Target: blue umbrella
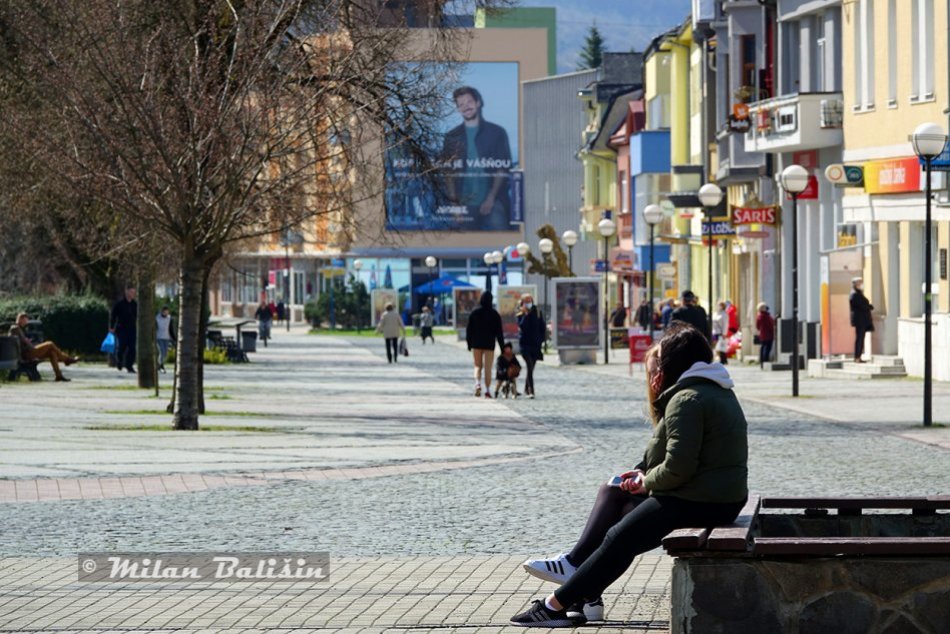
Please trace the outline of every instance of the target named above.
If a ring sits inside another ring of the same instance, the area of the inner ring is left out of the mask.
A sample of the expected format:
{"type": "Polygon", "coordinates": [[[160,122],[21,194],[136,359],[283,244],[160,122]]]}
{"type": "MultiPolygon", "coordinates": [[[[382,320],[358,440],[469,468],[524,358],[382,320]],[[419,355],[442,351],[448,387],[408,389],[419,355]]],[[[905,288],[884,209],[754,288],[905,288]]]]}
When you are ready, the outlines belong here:
{"type": "Polygon", "coordinates": [[[460,287],[472,288],[474,285],[457,279],[447,275],[444,275],[440,277],[420,285],[414,288],[414,292],[418,294],[435,295],[450,292],[453,288],[460,287]]]}
{"type": "Polygon", "coordinates": [[[391,268],[389,264],[386,267],[384,278],[383,288],[391,289],[393,288],[392,275],[391,268]]]}

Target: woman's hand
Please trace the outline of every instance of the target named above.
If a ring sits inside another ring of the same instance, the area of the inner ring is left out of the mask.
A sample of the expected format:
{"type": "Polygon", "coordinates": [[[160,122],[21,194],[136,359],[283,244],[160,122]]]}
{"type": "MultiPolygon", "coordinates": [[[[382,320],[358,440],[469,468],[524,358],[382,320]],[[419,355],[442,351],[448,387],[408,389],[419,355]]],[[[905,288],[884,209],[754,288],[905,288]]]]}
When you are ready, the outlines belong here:
{"type": "Polygon", "coordinates": [[[634,470],[632,471],[621,474],[622,481],[619,487],[622,490],[635,495],[642,495],[646,493],[646,491],[643,485],[643,481],[645,474],[639,470],[634,470]]]}

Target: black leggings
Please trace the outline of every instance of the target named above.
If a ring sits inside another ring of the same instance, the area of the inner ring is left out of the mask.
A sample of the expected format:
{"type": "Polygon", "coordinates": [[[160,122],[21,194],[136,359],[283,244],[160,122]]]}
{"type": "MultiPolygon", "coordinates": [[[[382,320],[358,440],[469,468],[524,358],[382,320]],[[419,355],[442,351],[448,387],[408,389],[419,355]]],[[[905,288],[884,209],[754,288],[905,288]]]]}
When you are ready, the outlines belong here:
{"type": "Polygon", "coordinates": [[[669,496],[634,496],[615,487],[602,485],[581,538],[568,557],[571,563],[579,567],[567,582],[554,592],[555,596],[565,608],[583,600],[592,600],[598,597],[629,568],[636,556],[660,546],[662,538],[676,528],[707,527],[729,524],[737,517],[745,502],[725,503],[696,502],[669,496]]]}
{"type": "Polygon", "coordinates": [[[529,354],[523,354],[522,355],[525,361],[527,375],[526,377],[524,390],[526,394],[534,394],[534,387],[533,374],[535,366],[537,362],[537,358],[529,354]]]}
{"type": "Polygon", "coordinates": [[[386,351],[388,360],[390,363],[394,362],[398,362],[398,338],[385,338],[386,346],[386,351]]]}

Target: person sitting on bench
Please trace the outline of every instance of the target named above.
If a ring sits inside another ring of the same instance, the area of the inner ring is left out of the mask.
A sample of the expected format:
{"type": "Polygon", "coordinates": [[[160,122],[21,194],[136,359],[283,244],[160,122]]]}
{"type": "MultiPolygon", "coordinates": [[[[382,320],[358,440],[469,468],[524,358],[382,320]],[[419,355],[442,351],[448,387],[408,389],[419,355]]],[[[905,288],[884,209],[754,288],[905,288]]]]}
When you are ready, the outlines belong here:
{"type": "Polygon", "coordinates": [[[35,345],[27,335],[25,329],[29,321],[29,317],[25,312],[17,315],[15,325],[10,328],[9,334],[18,340],[22,360],[30,362],[37,361],[49,361],[53,369],[57,382],[66,382],[71,381],[63,375],[58,364],[62,363],[68,366],[79,361],[77,357],[71,357],[62,352],[53,342],[44,342],[35,345]]]}
{"type": "MultiPolygon", "coordinates": [[[[690,325],[674,321],[647,355],[647,396],[655,431],[637,468],[619,475],[600,487],[586,526],[571,552],[548,559],[530,559],[522,565],[529,574],[560,585],[550,596],[535,601],[528,610],[511,618],[512,625],[531,627],[570,627],[603,618],[602,592],[626,571],[637,556],[659,546],[663,537],[677,528],[722,526],[734,521],[747,501],[747,426],[743,411],[732,389],[733,383],[725,367],[713,360],[713,352],[703,332],[690,325]]],[[[557,495],[571,495],[569,491],[554,491],[552,501],[557,505],[557,495]]]]}

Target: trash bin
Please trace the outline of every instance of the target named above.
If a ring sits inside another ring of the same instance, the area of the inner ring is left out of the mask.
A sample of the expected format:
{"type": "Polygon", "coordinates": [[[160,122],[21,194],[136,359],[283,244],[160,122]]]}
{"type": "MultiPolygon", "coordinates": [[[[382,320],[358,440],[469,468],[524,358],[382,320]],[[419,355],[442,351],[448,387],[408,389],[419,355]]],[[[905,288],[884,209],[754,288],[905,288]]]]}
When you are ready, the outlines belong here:
{"type": "Polygon", "coordinates": [[[253,331],[242,331],[241,336],[241,344],[242,348],[245,353],[256,352],[256,344],[258,333],[253,331]]]}

